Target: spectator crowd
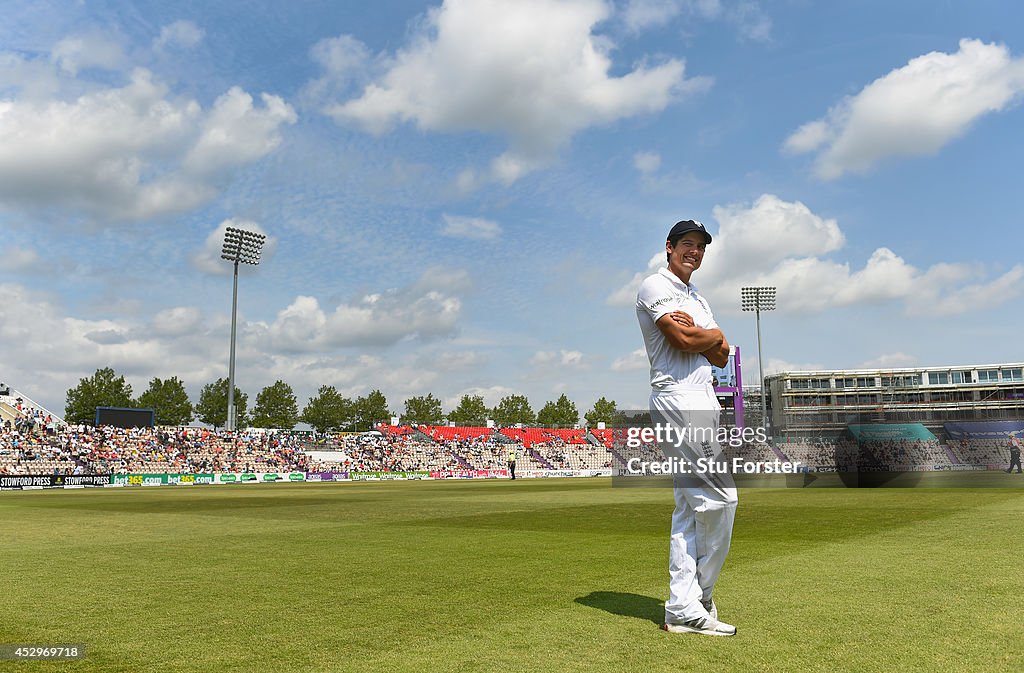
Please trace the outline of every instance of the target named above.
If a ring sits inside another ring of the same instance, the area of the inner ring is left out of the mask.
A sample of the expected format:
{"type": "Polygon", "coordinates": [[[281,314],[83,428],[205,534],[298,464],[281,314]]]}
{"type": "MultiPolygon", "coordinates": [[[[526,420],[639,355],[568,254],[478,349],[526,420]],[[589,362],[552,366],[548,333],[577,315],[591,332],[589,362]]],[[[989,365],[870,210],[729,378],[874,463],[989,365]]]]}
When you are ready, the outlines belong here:
{"type": "MultiPolygon", "coordinates": [[[[498,432],[484,434],[431,432],[429,427],[383,426],[373,432],[322,434],[252,429],[237,434],[201,428],[119,428],[111,426],[63,425],[44,414],[24,408],[13,422],[9,419],[0,426],[0,474],[45,475],[192,473],[329,472],[418,472],[505,469],[510,449],[516,454],[519,470],[594,470],[615,468],[632,456],[658,461],[661,455],[656,445],[627,448],[625,432],[594,433],[586,443],[554,437],[529,445],[498,432]]],[[[766,462],[780,458],[816,469],[861,470],[904,470],[916,467],[950,464],[955,460],[967,464],[1000,464],[1006,462],[1007,442],[1000,440],[956,440],[943,447],[938,440],[888,440],[859,442],[848,436],[782,442],[776,447],[758,443],[726,448],[724,457],[766,462]]]]}

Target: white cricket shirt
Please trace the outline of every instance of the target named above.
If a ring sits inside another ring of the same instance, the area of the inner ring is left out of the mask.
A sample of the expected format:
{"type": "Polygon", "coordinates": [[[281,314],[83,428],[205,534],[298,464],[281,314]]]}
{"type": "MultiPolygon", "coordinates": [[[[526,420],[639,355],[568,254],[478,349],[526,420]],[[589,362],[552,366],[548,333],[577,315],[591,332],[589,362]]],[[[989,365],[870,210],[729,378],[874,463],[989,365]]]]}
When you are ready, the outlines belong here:
{"type": "Polygon", "coordinates": [[[709,305],[693,284],[684,283],[666,267],[647,277],[640,286],[636,303],[636,311],[651,366],[650,374],[652,389],[667,389],[675,384],[710,385],[713,381],[711,364],[702,354],[684,352],[670,345],[657,326],[656,321],[663,316],[674,311],[683,311],[692,316],[696,326],[706,329],[718,328],[709,305]]]}

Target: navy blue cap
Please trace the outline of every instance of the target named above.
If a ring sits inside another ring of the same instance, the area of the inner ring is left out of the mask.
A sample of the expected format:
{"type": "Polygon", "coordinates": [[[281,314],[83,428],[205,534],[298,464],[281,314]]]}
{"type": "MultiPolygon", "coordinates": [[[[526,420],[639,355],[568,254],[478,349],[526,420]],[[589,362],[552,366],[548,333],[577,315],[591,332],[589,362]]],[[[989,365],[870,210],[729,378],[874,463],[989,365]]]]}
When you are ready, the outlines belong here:
{"type": "Polygon", "coordinates": [[[673,240],[678,238],[691,231],[698,231],[704,234],[706,244],[712,243],[712,237],[706,230],[704,226],[701,222],[694,220],[685,220],[676,223],[668,233],[667,240],[673,240]]]}

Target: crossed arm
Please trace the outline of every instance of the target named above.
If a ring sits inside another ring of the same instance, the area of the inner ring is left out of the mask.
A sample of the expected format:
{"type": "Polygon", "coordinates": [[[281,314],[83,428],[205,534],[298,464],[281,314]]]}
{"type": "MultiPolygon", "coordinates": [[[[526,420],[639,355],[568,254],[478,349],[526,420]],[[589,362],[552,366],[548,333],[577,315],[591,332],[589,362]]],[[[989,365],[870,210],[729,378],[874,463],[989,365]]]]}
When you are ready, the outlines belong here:
{"type": "Polygon", "coordinates": [[[656,324],[671,345],[685,352],[703,354],[710,363],[719,367],[725,366],[728,362],[729,346],[723,334],[719,328],[704,329],[694,325],[692,317],[685,312],[675,311],[659,318],[656,324]]]}

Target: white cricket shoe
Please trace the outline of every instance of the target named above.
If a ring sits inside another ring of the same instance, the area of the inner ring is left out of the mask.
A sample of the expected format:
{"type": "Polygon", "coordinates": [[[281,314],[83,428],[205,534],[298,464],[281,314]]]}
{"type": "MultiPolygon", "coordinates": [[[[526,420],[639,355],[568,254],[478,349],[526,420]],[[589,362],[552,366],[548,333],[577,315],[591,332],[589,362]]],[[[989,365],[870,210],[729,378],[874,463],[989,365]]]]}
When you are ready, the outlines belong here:
{"type": "Polygon", "coordinates": [[[709,617],[702,617],[680,622],[667,622],[662,626],[663,630],[672,633],[695,633],[714,636],[732,636],[736,634],[737,630],[735,626],[721,622],[716,619],[709,617]]]}

